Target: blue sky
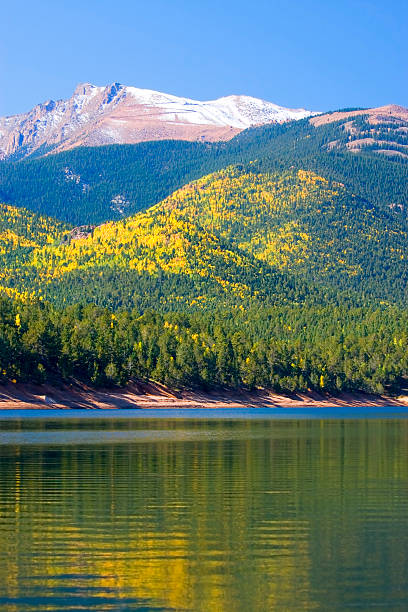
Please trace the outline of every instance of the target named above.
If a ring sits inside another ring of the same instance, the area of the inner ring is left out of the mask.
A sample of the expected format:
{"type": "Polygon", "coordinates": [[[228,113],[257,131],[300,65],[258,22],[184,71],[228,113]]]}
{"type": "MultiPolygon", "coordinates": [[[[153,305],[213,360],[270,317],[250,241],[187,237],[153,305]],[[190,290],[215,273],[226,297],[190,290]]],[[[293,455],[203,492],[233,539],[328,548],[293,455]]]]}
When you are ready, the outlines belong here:
{"type": "Polygon", "coordinates": [[[261,97],[285,106],[325,110],[353,106],[376,106],[391,102],[408,106],[408,0],[246,0],[143,0],[62,0],[16,0],[4,3],[2,10],[2,32],[0,40],[0,115],[23,112],[42,100],[69,97],[77,83],[88,81],[100,86],[116,81],[198,99],[210,99],[234,93],[261,97]]]}

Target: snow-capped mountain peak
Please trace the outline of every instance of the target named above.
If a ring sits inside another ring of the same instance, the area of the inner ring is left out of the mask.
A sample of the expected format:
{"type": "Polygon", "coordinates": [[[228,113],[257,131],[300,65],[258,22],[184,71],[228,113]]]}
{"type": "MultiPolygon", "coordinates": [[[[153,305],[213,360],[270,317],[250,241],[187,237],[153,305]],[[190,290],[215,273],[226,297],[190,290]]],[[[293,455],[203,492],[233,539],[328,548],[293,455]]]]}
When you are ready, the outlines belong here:
{"type": "Polygon", "coordinates": [[[14,155],[25,156],[41,148],[55,152],[83,145],[92,146],[119,143],[133,143],[150,140],[173,139],[212,141],[229,139],[244,129],[262,124],[300,119],[317,114],[303,109],[288,109],[267,101],[244,95],[232,95],[209,101],[200,101],[151,90],[113,83],[105,87],[96,86],[90,83],[80,83],[68,100],[48,101],[35,107],[27,113],[8,117],[0,118],[0,158],[14,155]]]}

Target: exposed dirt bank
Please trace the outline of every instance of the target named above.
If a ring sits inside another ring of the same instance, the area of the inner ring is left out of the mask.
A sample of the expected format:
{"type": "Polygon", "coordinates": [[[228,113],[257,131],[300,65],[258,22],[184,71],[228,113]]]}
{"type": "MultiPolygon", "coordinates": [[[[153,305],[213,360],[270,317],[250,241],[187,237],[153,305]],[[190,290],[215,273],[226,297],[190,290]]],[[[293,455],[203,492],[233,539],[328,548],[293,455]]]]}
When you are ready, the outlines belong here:
{"type": "Polygon", "coordinates": [[[408,396],[396,398],[360,393],[344,393],[338,396],[331,396],[314,392],[282,395],[267,391],[248,392],[242,391],[214,391],[209,393],[199,392],[174,392],[160,385],[154,384],[144,385],[134,384],[120,390],[104,389],[96,390],[85,386],[75,385],[58,388],[54,387],[17,384],[0,386],[0,409],[54,409],[59,408],[68,409],[73,408],[96,409],[133,409],[206,408],[221,409],[239,407],[333,407],[349,406],[353,407],[372,406],[408,406],[408,396]]]}

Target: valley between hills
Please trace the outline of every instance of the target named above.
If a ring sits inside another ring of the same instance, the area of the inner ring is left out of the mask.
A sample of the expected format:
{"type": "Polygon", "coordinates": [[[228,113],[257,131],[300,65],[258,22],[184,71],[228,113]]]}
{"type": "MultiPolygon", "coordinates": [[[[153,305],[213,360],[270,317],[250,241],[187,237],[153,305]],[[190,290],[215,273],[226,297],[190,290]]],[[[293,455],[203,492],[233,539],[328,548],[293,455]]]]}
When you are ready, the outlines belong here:
{"type": "Polygon", "coordinates": [[[40,384],[56,390],[70,384],[102,389],[154,384],[176,393],[215,393],[233,403],[237,393],[274,394],[276,405],[291,405],[279,403],[276,394],[301,394],[300,404],[344,394],[403,395],[407,380],[408,180],[408,110],[392,105],[376,109],[348,109],[322,115],[301,110],[295,117],[270,105],[235,99],[189,108],[194,101],[179,101],[144,93],[143,103],[156,104],[155,121],[163,121],[164,108],[189,114],[186,123],[218,126],[229,108],[229,121],[236,124],[234,135],[204,139],[165,132],[155,140],[148,131],[144,143],[107,145],[97,138],[101,118],[125,112],[132,117],[142,94],[120,87],[110,90],[85,86],[76,91],[89,118],[91,105],[99,127],[87,123],[88,139],[48,135],[46,125],[58,110],[67,120],[73,101],[49,104],[24,117],[6,121],[10,134],[35,118],[43,139],[10,136],[0,166],[0,305],[1,381],[8,385],[40,384]]]}

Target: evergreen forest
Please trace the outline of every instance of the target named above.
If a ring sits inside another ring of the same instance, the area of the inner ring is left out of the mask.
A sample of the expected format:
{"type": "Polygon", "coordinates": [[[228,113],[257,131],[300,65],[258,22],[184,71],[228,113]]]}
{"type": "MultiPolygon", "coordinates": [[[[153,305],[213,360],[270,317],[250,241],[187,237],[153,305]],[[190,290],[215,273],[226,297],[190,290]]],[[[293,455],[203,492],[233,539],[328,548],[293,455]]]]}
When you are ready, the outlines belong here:
{"type": "Polygon", "coordinates": [[[397,394],[404,390],[407,376],[408,186],[407,136],[398,119],[374,125],[362,114],[354,120],[353,131],[345,118],[317,126],[307,120],[246,130],[227,143],[196,143],[170,141],[76,149],[55,155],[0,162],[0,380],[58,384],[75,380],[95,386],[124,386],[130,381],[155,381],[176,389],[267,388],[282,392],[317,390],[323,392],[360,391],[397,394]]]}

